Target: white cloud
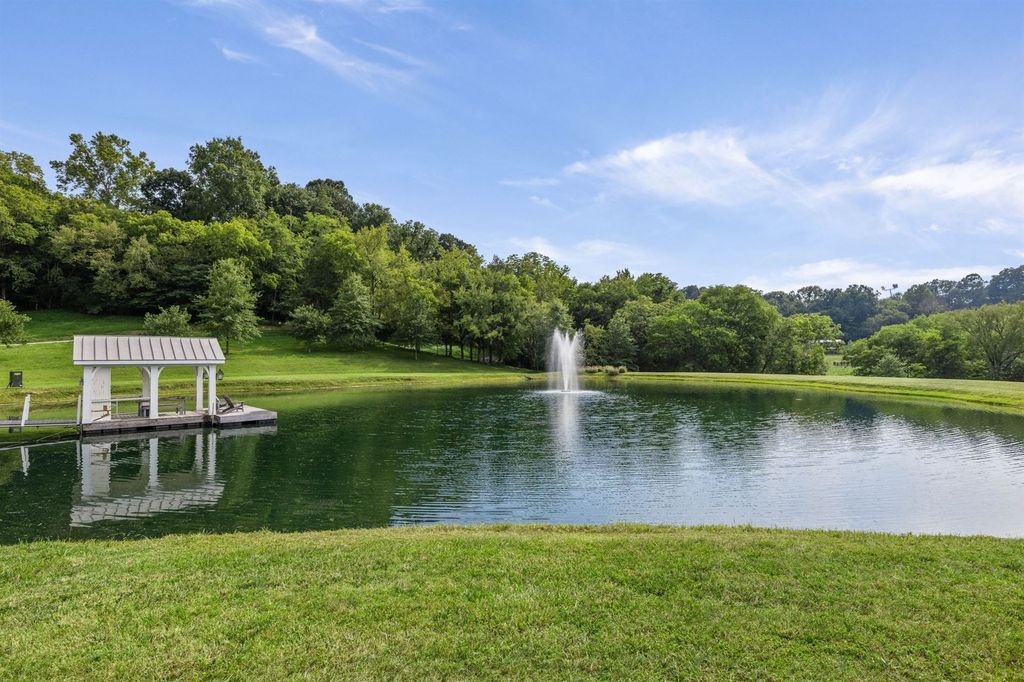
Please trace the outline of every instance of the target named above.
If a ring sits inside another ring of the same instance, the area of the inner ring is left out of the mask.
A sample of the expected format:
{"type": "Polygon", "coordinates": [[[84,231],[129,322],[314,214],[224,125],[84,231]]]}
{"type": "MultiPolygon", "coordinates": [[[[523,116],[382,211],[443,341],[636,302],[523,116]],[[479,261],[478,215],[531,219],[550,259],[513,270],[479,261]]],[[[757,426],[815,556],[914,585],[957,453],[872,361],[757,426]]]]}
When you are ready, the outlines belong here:
{"type": "Polygon", "coordinates": [[[595,160],[579,161],[566,168],[569,174],[590,175],[609,180],[630,190],[655,196],[664,200],[681,203],[704,202],[719,204],[743,203],[767,196],[778,184],[777,180],[750,159],[742,141],[732,132],[700,130],[663,137],[595,160]]]}
{"type": "Polygon", "coordinates": [[[534,195],[529,196],[531,202],[537,205],[545,208],[554,209],[559,209],[559,207],[552,202],[549,198],[542,196],[534,195]]]}
{"type": "Polygon", "coordinates": [[[941,224],[943,232],[975,233],[980,231],[1024,234],[1024,136],[1018,131],[978,127],[974,132],[967,126],[957,129],[930,128],[888,99],[858,116],[850,111],[864,105],[847,92],[829,92],[810,115],[796,123],[762,130],[700,128],[661,137],[596,158],[578,161],[564,169],[564,177],[590,178],[616,191],[647,196],[671,205],[701,205],[727,209],[762,208],[766,211],[788,211],[813,224],[847,226],[855,220],[861,229],[935,232],[930,227],[941,224]]]}
{"type": "Polygon", "coordinates": [[[415,68],[424,69],[430,68],[431,65],[425,61],[401,51],[374,43],[355,38],[354,42],[369,48],[394,60],[415,68]]]}
{"type": "Polygon", "coordinates": [[[257,63],[258,59],[250,54],[228,48],[224,46],[219,46],[220,52],[227,60],[239,63],[257,63]]]}
{"type": "Polygon", "coordinates": [[[196,5],[218,8],[235,13],[247,23],[255,27],[266,40],[275,46],[297,52],[348,81],[374,91],[384,86],[406,83],[411,80],[408,73],[356,57],[342,50],[321,36],[317,25],[302,15],[289,14],[258,0],[197,0],[196,5]]]}
{"type": "Polygon", "coordinates": [[[898,284],[904,290],[911,285],[937,279],[959,280],[967,274],[976,273],[986,277],[996,273],[1007,265],[970,265],[930,268],[905,267],[863,262],[855,259],[836,258],[802,264],[768,276],[751,276],[744,280],[744,284],[763,291],[776,290],[790,291],[809,285],[843,288],[851,284],[863,284],[876,288],[898,284]]]}
{"type": "Polygon", "coordinates": [[[384,14],[427,11],[429,7],[420,0],[315,0],[319,3],[340,5],[360,11],[384,14]]]}
{"type": "Polygon", "coordinates": [[[867,182],[868,189],[895,200],[909,199],[913,200],[968,201],[980,203],[999,210],[1024,212],[1024,162],[1009,160],[991,156],[979,157],[975,156],[959,163],[953,162],[922,166],[905,172],[883,175],[867,182]]]}

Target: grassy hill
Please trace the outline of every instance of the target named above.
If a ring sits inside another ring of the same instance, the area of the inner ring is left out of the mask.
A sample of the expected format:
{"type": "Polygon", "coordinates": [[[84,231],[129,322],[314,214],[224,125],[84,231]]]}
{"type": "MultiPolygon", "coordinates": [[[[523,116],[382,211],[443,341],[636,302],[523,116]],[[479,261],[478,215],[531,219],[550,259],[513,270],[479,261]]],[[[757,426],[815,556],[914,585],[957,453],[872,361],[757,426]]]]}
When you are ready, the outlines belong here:
{"type": "MultiPolygon", "coordinates": [[[[303,345],[278,328],[267,328],[260,339],[247,344],[234,344],[224,368],[225,378],[219,384],[220,393],[246,394],[405,383],[439,385],[470,382],[522,381],[529,371],[480,364],[427,352],[416,358],[411,350],[390,346],[352,352],[317,351],[307,352],[303,345]]],[[[122,334],[141,333],[141,318],[118,316],[95,316],[57,311],[31,312],[32,319],[27,328],[29,344],[0,349],[0,370],[5,387],[8,369],[24,371],[24,390],[0,389],[0,406],[18,406],[25,392],[33,394],[33,404],[72,404],[78,395],[81,370],[72,365],[70,339],[75,334],[122,334]]],[[[163,395],[193,395],[194,375],[191,369],[168,368],[160,378],[163,395]]],[[[132,395],[140,391],[139,371],[129,368],[114,368],[114,394],[132,395]]]]}

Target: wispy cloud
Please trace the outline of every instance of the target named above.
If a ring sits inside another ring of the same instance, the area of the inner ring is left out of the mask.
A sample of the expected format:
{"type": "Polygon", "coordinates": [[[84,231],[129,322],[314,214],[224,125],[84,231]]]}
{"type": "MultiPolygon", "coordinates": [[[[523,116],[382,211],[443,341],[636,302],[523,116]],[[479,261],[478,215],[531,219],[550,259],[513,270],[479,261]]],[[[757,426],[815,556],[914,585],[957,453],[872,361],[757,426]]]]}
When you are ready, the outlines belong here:
{"type": "Polygon", "coordinates": [[[670,205],[708,205],[723,208],[763,207],[771,211],[787,210],[803,212],[818,222],[832,222],[832,216],[871,215],[878,227],[926,232],[941,224],[943,230],[965,232],[992,231],[992,224],[1009,233],[1024,235],[1024,137],[1019,130],[981,131],[928,129],[888,99],[859,116],[850,115],[850,98],[828,93],[813,113],[797,123],[767,130],[719,129],[706,128],[675,133],[593,159],[581,160],[563,169],[564,177],[591,178],[620,193],[646,195],[670,205]]]}
{"type": "Polygon", "coordinates": [[[933,268],[902,267],[861,261],[856,259],[838,258],[806,263],[769,275],[748,277],[743,283],[761,290],[794,290],[803,286],[816,285],[827,287],[844,287],[850,284],[863,284],[873,287],[889,286],[896,283],[905,290],[911,285],[937,279],[959,280],[967,274],[976,273],[987,277],[1001,270],[1006,264],[967,265],[933,268]]]}
{"type": "Polygon", "coordinates": [[[427,62],[402,51],[374,43],[355,38],[354,42],[375,51],[403,64],[420,69],[427,69],[432,66],[427,62]]]}
{"type": "Polygon", "coordinates": [[[263,38],[273,45],[296,52],[352,83],[371,90],[408,83],[412,77],[408,72],[363,59],[342,50],[321,35],[318,26],[305,16],[288,13],[259,0],[197,0],[196,5],[215,8],[232,13],[257,30],[263,38]]]}
{"type": "Polygon", "coordinates": [[[222,45],[217,45],[223,57],[229,61],[246,64],[257,63],[260,62],[256,57],[245,52],[237,51],[222,45]]]}
{"type": "Polygon", "coordinates": [[[535,195],[530,195],[530,201],[536,205],[546,208],[553,209],[559,209],[549,198],[543,196],[535,195]]]}
{"type": "Polygon", "coordinates": [[[777,187],[778,180],[751,160],[742,142],[734,132],[700,130],[666,136],[595,160],[581,161],[568,166],[568,174],[597,176],[629,190],[644,193],[672,202],[705,202],[720,204],[746,202],[765,197],[777,187]]]}
{"type": "Polygon", "coordinates": [[[385,14],[412,12],[423,12],[429,9],[427,5],[420,0],[314,0],[319,3],[341,5],[349,8],[366,12],[385,14]]]}

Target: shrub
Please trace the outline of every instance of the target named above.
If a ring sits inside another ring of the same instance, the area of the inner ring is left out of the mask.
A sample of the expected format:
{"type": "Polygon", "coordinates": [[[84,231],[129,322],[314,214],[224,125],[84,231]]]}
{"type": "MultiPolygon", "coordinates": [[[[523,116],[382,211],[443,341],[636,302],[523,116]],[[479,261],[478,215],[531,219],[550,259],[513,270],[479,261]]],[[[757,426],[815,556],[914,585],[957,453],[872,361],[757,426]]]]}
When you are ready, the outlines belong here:
{"type": "Polygon", "coordinates": [[[8,346],[14,344],[23,342],[25,338],[25,326],[31,319],[26,315],[20,314],[12,303],[4,299],[0,299],[0,343],[8,346]]]}
{"type": "Polygon", "coordinates": [[[143,327],[147,334],[158,336],[184,336],[190,334],[190,315],[187,310],[176,305],[165,308],[160,308],[157,313],[146,313],[143,322],[143,327]]]}

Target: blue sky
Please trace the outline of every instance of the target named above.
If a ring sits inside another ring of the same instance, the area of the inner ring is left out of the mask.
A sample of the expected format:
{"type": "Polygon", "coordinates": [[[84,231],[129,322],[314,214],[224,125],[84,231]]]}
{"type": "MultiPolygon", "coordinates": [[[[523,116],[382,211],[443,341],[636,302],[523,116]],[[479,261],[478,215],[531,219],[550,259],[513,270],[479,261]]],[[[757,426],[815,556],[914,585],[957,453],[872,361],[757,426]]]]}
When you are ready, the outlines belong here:
{"type": "Polygon", "coordinates": [[[1024,262],[1024,3],[718,2],[434,2],[430,0],[200,0],[193,2],[6,2],[0,3],[0,147],[29,152],[41,162],[66,157],[68,132],[116,131],[163,166],[183,167],[190,144],[216,136],[239,135],[289,182],[324,177],[343,178],[358,200],[388,204],[399,219],[413,218],[476,243],[486,255],[538,250],[569,264],[576,276],[589,280],[623,267],[666,273],[682,284],[747,283],[764,289],[860,282],[875,286],[994,271],[1024,262]]]}

